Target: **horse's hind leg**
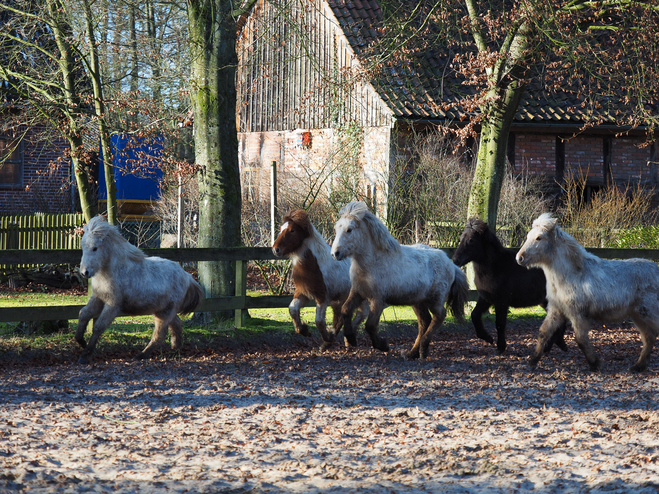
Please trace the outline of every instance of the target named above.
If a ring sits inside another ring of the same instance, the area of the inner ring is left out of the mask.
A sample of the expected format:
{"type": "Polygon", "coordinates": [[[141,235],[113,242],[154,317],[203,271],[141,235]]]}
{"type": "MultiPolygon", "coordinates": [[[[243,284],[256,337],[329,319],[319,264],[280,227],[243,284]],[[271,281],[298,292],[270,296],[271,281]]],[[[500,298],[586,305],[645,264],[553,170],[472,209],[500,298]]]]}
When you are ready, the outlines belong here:
{"type": "Polygon", "coordinates": [[[182,334],[182,324],[181,320],[178,315],[175,315],[169,325],[169,329],[171,338],[171,346],[172,350],[177,350],[181,348],[183,335],[182,334]]]}
{"type": "MultiPolygon", "coordinates": [[[[154,317],[154,330],[150,342],[141,353],[137,355],[136,359],[144,359],[149,358],[156,347],[164,341],[172,316],[166,318],[156,315],[154,317]]],[[[174,313],[174,317],[177,317],[174,313]]]]}
{"type": "Polygon", "coordinates": [[[659,333],[659,325],[654,321],[636,316],[632,318],[641,335],[642,349],[637,362],[629,368],[631,372],[641,372],[647,369],[648,360],[654,346],[657,336],[659,333]]]}
{"type": "Polygon", "coordinates": [[[499,354],[504,355],[507,345],[506,340],[506,330],[508,310],[508,305],[501,304],[499,305],[495,305],[495,324],[497,332],[497,350],[499,354]]]}
{"type": "Polygon", "coordinates": [[[321,345],[321,349],[326,349],[330,347],[335,340],[335,334],[327,331],[326,320],[326,312],[328,305],[327,301],[320,300],[316,300],[316,309],[315,324],[323,340],[323,344],[321,345]]]}
{"type": "Polygon", "coordinates": [[[417,317],[418,323],[418,335],[412,349],[405,353],[404,357],[410,360],[419,358],[421,353],[421,347],[423,338],[427,331],[432,319],[431,315],[427,307],[423,305],[413,305],[412,307],[417,317]]]}
{"type": "Polygon", "coordinates": [[[487,312],[491,305],[483,298],[479,296],[475,307],[471,313],[471,319],[475,329],[477,337],[489,343],[494,343],[493,339],[487,332],[484,328],[483,324],[482,319],[483,314],[487,312]]]}

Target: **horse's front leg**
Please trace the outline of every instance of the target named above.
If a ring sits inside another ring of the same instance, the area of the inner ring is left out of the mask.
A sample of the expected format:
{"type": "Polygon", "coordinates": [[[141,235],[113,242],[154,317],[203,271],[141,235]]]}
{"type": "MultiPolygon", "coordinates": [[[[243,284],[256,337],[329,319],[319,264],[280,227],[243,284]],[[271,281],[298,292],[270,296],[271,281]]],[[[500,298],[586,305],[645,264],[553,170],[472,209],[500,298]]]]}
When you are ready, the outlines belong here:
{"type": "Polygon", "coordinates": [[[429,310],[424,305],[414,305],[412,307],[417,317],[418,323],[418,335],[411,350],[410,350],[404,354],[404,358],[412,360],[419,358],[422,339],[428,328],[432,320],[429,310]]]}
{"type": "Polygon", "coordinates": [[[476,305],[471,313],[471,319],[475,329],[477,337],[491,344],[495,342],[493,339],[487,332],[484,328],[483,322],[482,320],[483,314],[487,312],[491,305],[490,303],[480,296],[479,295],[476,305]]]}
{"type": "Polygon", "coordinates": [[[327,331],[326,322],[326,313],[328,305],[328,302],[324,300],[316,300],[316,311],[315,324],[323,340],[323,344],[321,346],[322,350],[328,349],[333,343],[336,335],[327,331]]]}
{"type": "Polygon", "coordinates": [[[548,342],[559,328],[566,323],[567,319],[559,312],[550,308],[540,328],[534,353],[529,360],[529,365],[534,369],[544,354],[544,350],[548,342]]]}
{"type": "Polygon", "coordinates": [[[346,346],[357,346],[356,334],[352,322],[352,318],[355,311],[364,301],[364,297],[359,294],[355,290],[351,290],[349,295],[342,307],[341,312],[341,316],[345,339],[346,341],[346,346]]]}
{"type": "Polygon", "coordinates": [[[497,350],[500,355],[504,354],[507,346],[506,339],[506,332],[507,318],[509,306],[506,304],[495,304],[495,324],[497,332],[497,350]]]}
{"type": "Polygon", "coordinates": [[[305,307],[309,300],[309,298],[297,291],[296,291],[293,299],[289,305],[289,313],[293,321],[295,331],[299,334],[306,337],[310,337],[308,325],[302,322],[300,315],[301,309],[305,307]]]}
{"type": "Polygon", "coordinates": [[[80,310],[77,329],[75,335],[75,339],[82,348],[86,348],[86,343],[84,337],[89,321],[98,317],[102,312],[105,305],[101,299],[92,295],[85,306],[80,310]]]}
{"type": "MultiPolygon", "coordinates": [[[[94,319],[92,334],[79,359],[79,363],[88,363],[98,341],[100,337],[107,328],[120,313],[120,309],[117,307],[105,304],[105,305],[100,315],[94,319]]],[[[77,331],[80,332],[80,326],[77,331]]]]}
{"type": "Polygon", "coordinates": [[[377,349],[383,352],[389,352],[389,346],[385,338],[380,337],[378,334],[379,319],[384,308],[384,304],[380,301],[376,301],[372,300],[370,306],[370,311],[366,320],[365,326],[365,330],[369,336],[372,342],[373,348],[377,349]]]}

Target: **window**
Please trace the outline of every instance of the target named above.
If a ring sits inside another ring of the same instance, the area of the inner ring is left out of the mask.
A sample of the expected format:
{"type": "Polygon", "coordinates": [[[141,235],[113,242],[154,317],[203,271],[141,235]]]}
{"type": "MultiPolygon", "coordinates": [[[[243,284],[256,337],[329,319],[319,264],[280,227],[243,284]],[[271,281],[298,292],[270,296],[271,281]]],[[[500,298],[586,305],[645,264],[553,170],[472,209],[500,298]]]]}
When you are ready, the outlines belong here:
{"type": "Polygon", "coordinates": [[[0,137],[0,187],[21,187],[23,184],[23,147],[22,142],[10,138],[0,137]]]}

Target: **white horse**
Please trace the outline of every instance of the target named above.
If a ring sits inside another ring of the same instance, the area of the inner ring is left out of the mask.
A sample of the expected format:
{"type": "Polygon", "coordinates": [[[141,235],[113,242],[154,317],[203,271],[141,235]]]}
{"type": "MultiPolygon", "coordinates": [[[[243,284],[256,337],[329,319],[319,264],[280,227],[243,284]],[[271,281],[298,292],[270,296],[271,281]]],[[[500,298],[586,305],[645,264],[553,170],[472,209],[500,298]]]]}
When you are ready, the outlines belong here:
{"type": "MultiPolygon", "coordinates": [[[[291,259],[293,267],[292,276],[295,286],[294,296],[289,306],[289,310],[296,332],[305,336],[310,336],[308,325],[302,322],[300,316],[301,309],[311,300],[316,301],[316,311],[315,324],[321,335],[324,349],[332,345],[342,325],[341,308],[350,293],[349,260],[335,261],[330,254],[330,247],[311,222],[306,211],[298,209],[286,214],[278,237],[273,244],[272,250],[275,255],[291,259]],[[331,306],[333,313],[332,331],[327,331],[326,312],[328,306],[331,306]]],[[[352,326],[358,326],[368,312],[368,306],[366,302],[357,312],[352,326]]],[[[346,344],[356,346],[356,340],[346,338],[346,344]]]]}
{"type": "Polygon", "coordinates": [[[422,245],[401,246],[389,232],[384,224],[371,213],[364,202],[351,202],[340,211],[340,218],[335,225],[336,234],[331,251],[335,259],[351,258],[350,278],[352,286],[349,297],[343,306],[344,334],[348,335],[354,332],[350,322],[353,311],[366,299],[370,304],[370,311],[364,327],[371,339],[374,348],[387,352],[389,348],[385,339],[379,337],[377,333],[380,316],[386,305],[412,305],[418,320],[418,336],[411,350],[404,355],[410,359],[427,357],[433,329],[443,324],[446,314],[445,304],[449,305],[454,315],[462,320],[468,293],[468,286],[465,274],[453,263],[443,251],[422,245]]]}
{"type": "Polygon", "coordinates": [[[599,370],[600,362],[589,340],[590,321],[605,322],[618,322],[630,316],[640,333],[643,345],[638,361],[630,370],[637,372],[645,370],[656,338],[659,333],[659,266],[653,262],[643,259],[615,260],[604,260],[588,252],[557,225],[557,219],[545,212],[535,220],[524,244],[517,254],[517,262],[522,266],[543,268],[547,281],[547,315],[541,327],[535,352],[530,359],[531,366],[535,367],[543,354],[544,346],[558,328],[568,320],[572,323],[576,340],[592,370],[599,370]]]}
{"type": "Polygon", "coordinates": [[[84,349],[79,361],[87,363],[101,335],[118,315],[141,315],[154,314],[155,326],[151,341],[137,358],[147,358],[158,344],[163,341],[169,327],[171,335],[171,349],[179,349],[182,342],[182,323],[177,314],[194,312],[204,298],[203,288],[176,262],[157,257],[149,257],[122,237],[117,228],[111,225],[101,216],[96,216],[85,226],[81,244],[83,253],[80,268],[81,275],[91,278],[93,293],[85,307],[81,309],[75,339],[84,349]],[[93,331],[89,343],[85,343],[84,335],[88,324],[94,318],[93,331]]]}

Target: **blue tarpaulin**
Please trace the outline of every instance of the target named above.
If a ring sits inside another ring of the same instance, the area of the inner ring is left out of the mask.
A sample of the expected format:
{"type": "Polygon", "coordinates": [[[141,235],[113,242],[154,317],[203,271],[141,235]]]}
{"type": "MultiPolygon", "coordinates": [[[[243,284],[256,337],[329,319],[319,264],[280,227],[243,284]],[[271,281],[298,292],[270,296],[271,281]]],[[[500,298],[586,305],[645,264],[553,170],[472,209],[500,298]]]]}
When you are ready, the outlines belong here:
{"type": "MultiPolygon", "coordinates": [[[[161,196],[160,184],[162,179],[162,171],[159,165],[161,160],[163,145],[162,139],[152,138],[147,141],[133,136],[113,135],[111,139],[113,157],[114,175],[117,191],[117,200],[158,200],[161,196]]],[[[106,201],[107,197],[102,150],[99,154],[99,199],[106,201]]]]}

